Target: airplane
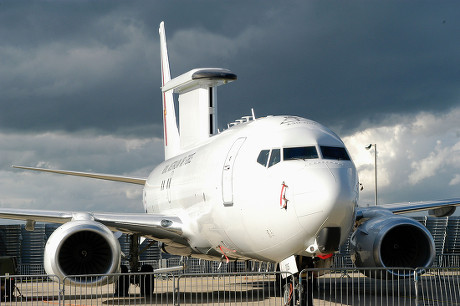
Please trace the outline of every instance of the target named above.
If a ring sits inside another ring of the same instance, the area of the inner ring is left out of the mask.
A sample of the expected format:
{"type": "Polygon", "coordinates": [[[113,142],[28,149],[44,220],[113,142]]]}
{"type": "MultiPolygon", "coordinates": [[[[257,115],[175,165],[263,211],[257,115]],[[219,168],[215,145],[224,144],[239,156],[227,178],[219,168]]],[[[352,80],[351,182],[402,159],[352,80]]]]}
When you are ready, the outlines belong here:
{"type": "MultiPolygon", "coordinates": [[[[438,217],[451,215],[460,203],[460,198],[448,200],[386,204],[373,207],[358,207],[359,185],[357,170],[344,143],[337,134],[319,123],[298,116],[282,115],[256,118],[253,112],[231,124],[223,132],[217,129],[217,87],[237,80],[237,76],[229,70],[220,68],[203,68],[195,69],[171,79],[164,23],[159,28],[161,51],[162,102],[163,112],[165,161],[155,167],[147,179],[115,175],[19,166],[15,168],[119,182],[143,186],[143,213],[131,213],[41,210],[0,208],[0,217],[26,221],[26,229],[33,230],[36,222],[53,222],[62,224],[50,237],[45,246],[44,265],[46,272],[74,284],[107,283],[110,273],[120,272],[121,252],[115,233],[119,232],[150,238],[160,242],[163,251],[171,254],[220,261],[245,261],[250,260],[277,263],[281,271],[296,273],[307,267],[331,267],[334,255],[352,232],[351,245],[352,258],[357,267],[430,267],[435,255],[434,241],[428,230],[418,222],[401,214],[425,210],[438,217]],[[98,274],[103,276],[86,279],[70,277],[83,274],[98,274]],[[174,98],[178,97],[178,117],[177,119],[174,98]]],[[[132,258],[132,270],[136,268],[136,258],[132,258]]],[[[403,272],[391,270],[394,275],[403,272]]]]}

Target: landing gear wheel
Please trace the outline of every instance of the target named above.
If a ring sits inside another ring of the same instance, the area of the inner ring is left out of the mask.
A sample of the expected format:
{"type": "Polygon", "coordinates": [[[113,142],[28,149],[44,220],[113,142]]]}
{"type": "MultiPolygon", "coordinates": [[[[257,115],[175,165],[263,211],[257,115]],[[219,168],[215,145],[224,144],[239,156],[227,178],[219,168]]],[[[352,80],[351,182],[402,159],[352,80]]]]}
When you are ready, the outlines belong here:
{"type": "Polygon", "coordinates": [[[121,265],[121,273],[123,273],[119,278],[116,283],[114,296],[124,297],[128,296],[129,292],[130,281],[130,277],[128,273],[128,269],[126,265],[121,265]]]}
{"type": "Polygon", "coordinates": [[[3,278],[0,280],[1,282],[1,301],[13,301],[14,299],[14,295],[15,283],[15,279],[13,278],[3,278]]]}
{"type": "MultiPolygon", "coordinates": [[[[141,296],[151,296],[153,295],[154,287],[154,277],[153,273],[150,274],[140,275],[140,284],[139,282],[140,288],[141,296]]],[[[142,265],[141,268],[140,272],[149,272],[153,272],[153,267],[150,265],[142,265]]]]}
{"type": "Polygon", "coordinates": [[[287,283],[283,285],[283,305],[287,306],[288,305],[294,305],[293,302],[294,289],[293,286],[292,282],[287,282],[287,283]]]}
{"type": "Polygon", "coordinates": [[[300,288],[300,301],[301,301],[300,305],[305,306],[312,306],[313,304],[313,296],[316,285],[312,275],[308,275],[307,280],[301,284],[302,288],[300,288]]]}

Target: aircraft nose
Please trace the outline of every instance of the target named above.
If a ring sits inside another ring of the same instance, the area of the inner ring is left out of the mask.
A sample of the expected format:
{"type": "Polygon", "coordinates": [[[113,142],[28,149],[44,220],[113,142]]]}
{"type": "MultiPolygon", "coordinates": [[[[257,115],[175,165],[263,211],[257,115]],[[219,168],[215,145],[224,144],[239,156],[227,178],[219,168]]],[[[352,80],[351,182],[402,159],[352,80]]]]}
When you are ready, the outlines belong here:
{"type": "Polygon", "coordinates": [[[321,165],[313,167],[307,167],[298,173],[294,190],[294,205],[298,220],[305,230],[312,229],[313,222],[318,229],[321,226],[341,226],[345,224],[349,224],[353,218],[354,208],[357,202],[357,184],[356,171],[353,167],[341,166],[337,164],[329,164],[325,163],[321,165]]]}

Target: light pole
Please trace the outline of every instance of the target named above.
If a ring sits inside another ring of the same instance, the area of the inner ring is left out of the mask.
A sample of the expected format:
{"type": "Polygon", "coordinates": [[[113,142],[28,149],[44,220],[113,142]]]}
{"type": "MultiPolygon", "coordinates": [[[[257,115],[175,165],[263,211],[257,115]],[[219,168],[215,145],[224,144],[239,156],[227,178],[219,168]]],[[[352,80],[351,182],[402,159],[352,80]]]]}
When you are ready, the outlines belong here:
{"type": "Polygon", "coordinates": [[[370,150],[373,145],[374,147],[374,156],[375,174],[375,205],[376,207],[378,203],[377,198],[378,200],[377,185],[377,144],[370,144],[364,148],[367,150],[370,150]]]}

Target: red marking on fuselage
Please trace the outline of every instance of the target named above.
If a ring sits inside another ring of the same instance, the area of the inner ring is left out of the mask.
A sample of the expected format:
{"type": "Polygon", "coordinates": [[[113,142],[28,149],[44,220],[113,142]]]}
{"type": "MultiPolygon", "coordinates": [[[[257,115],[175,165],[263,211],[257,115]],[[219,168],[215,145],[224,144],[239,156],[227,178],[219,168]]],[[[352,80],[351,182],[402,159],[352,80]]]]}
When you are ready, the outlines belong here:
{"type": "Polygon", "coordinates": [[[333,253],[329,253],[331,254],[319,254],[316,256],[324,260],[329,258],[333,256],[333,253]]]}
{"type": "Polygon", "coordinates": [[[288,200],[286,198],[286,190],[288,186],[283,181],[280,197],[280,207],[286,209],[287,209],[287,204],[288,200]]]}

